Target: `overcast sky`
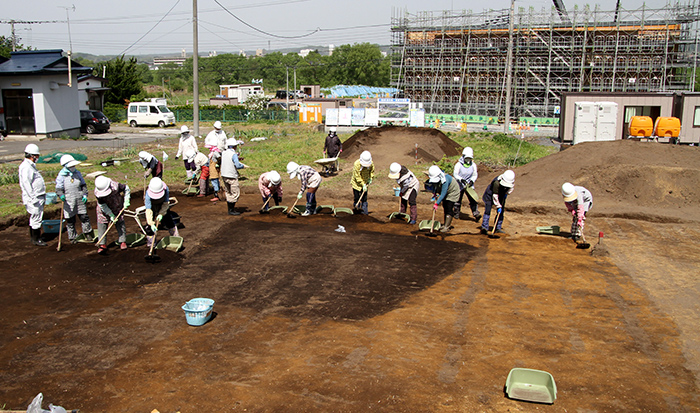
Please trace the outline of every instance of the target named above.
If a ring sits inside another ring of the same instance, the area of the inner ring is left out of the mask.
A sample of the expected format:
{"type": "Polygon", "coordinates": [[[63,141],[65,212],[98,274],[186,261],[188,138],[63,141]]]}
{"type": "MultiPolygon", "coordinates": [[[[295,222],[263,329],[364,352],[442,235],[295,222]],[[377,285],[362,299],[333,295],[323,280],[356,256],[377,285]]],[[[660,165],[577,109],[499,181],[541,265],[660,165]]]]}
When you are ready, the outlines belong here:
{"type": "MultiPolygon", "coordinates": [[[[260,49],[303,48],[308,45],[349,44],[367,42],[388,46],[391,42],[390,27],[392,14],[404,9],[413,14],[420,11],[459,10],[483,11],[486,7],[493,9],[507,9],[511,3],[507,0],[478,1],[422,0],[198,0],[199,18],[199,53],[204,54],[210,51],[221,53],[260,49]]],[[[49,23],[15,24],[15,31],[22,44],[40,49],[69,49],[71,42],[73,51],[98,55],[113,54],[166,54],[179,53],[184,48],[190,56],[192,49],[192,0],[130,0],[110,1],[76,0],[4,0],[2,6],[0,35],[11,36],[9,20],[38,22],[49,21],[49,23]]],[[[667,4],[667,0],[622,0],[622,6],[627,9],[637,9],[645,3],[647,7],[660,8],[667,4]]],[[[550,0],[517,0],[516,7],[550,9],[553,4],[550,0]]],[[[574,5],[596,4],[563,0],[567,9],[573,9],[574,5]]],[[[615,0],[602,2],[604,9],[614,7],[615,0]]]]}

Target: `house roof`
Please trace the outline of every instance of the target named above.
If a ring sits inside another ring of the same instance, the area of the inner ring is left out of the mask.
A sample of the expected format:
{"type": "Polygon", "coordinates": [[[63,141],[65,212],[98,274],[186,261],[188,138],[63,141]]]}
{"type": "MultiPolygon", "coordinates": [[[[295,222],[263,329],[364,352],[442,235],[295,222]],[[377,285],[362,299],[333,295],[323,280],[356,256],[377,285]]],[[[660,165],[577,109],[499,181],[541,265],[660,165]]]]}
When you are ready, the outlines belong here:
{"type": "MultiPolygon", "coordinates": [[[[63,74],[68,72],[68,59],[62,55],[62,50],[57,49],[51,50],[21,51],[11,52],[11,56],[9,60],[0,63],[0,76],[19,75],[63,74]]],[[[83,66],[74,61],[71,61],[72,71],[77,74],[88,73],[92,71],[92,68],[83,66]]]]}

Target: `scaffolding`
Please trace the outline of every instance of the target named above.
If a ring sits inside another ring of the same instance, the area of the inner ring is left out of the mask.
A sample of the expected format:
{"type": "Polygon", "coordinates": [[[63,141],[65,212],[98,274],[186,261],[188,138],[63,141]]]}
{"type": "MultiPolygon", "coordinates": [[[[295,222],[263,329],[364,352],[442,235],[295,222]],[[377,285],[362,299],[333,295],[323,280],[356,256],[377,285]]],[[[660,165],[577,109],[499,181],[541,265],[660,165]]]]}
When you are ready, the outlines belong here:
{"type": "MultiPolygon", "coordinates": [[[[610,92],[693,91],[695,75],[698,62],[698,23],[700,16],[698,0],[688,4],[673,4],[661,9],[648,9],[602,11],[599,6],[578,8],[560,14],[555,8],[538,10],[521,8],[514,14],[511,113],[514,117],[554,117],[557,113],[562,92],[610,92]]],[[[477,115],[504,117],[508,44],[511,33],[509,29],[509,10],[490,10],[479,13],[451,11],[409,13],[395,8],[392,18],[392,48],[391,85],[402,91],[404,97],[423,103],[427,113],[477,115]]]]}

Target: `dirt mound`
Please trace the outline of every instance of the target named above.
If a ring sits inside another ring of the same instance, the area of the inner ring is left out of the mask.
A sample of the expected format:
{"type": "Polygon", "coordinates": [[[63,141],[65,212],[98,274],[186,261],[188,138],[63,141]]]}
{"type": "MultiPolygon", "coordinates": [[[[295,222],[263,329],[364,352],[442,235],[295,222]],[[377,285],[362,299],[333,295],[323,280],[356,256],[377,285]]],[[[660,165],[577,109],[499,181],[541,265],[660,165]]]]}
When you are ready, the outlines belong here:
{"type": "Polygon", "coordinates": [[[594,200],[594,209],[600,211],[597,207],[613,208],[610,212],[621,209],[640,209],[652,214],[677,216],[680,212],[687,219],[700,219],[696,204],[700,196],[700,151],[694,147],[668,145],[621,140],[609,142],[594,142],[579,144],[516,169],[516,189],[519,200],[536,202],[551,200],[561,203],[560,187],[565,181],[584,186],[592,192],[594,200]]]}
{"type": "Polygon", "coordinates": [[[358,158],[362,151],[369,150],[376,165],[387,167],[393,162],[398,162],[405,165],[415,163],[416,157],[423,162],[437,162],[445,155],[449,157],[460,155],[462,147],[450,139],[442,132],[436,129],[392,126],[385,126],[380,128],[371,128],[358,132],[344,142],[341,158],[353,161],[358,158]]]}

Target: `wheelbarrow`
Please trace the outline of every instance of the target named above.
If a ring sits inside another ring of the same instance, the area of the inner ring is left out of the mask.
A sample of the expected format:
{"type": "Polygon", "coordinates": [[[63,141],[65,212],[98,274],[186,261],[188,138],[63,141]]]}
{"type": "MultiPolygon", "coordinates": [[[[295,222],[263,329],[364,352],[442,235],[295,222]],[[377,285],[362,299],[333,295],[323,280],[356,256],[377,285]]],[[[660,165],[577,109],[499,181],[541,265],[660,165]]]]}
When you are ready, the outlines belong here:
{"type": "Polygon", "coordinates": [[[315,160],[314,162],[322,167],[322,171],[319,173],[324,176],[330,176],[333,172],[338,170],[338,157],[334,157],[332,158],[324,158],[315,160]]]}

